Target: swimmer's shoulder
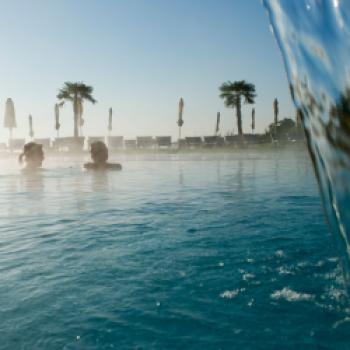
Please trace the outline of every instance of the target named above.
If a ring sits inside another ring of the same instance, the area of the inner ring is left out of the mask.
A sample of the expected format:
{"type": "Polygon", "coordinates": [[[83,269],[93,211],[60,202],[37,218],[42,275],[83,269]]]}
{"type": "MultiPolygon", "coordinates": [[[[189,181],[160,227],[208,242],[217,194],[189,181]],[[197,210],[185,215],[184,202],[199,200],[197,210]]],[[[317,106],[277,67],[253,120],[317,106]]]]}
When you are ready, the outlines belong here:
{"type": "Polygon", "coordinates": [[[122,168],[121,164],[117,163],[107,163],[107,164],[106,168],[112,170],[122,170],[122,168]]]}
{"type": "Polygon", "coordinates": [[[84,168],[88,170],[121,170],[122,168],[121,164],[117,163],[108,163],[105,165],[101,167],[102,166],[98,166],[95,164],[90,162],[84,164],[84,168]]]}
{"type": "Polygon", "coordinates": [[[39,167],[37,168],[33,168],[25,167],[20,170],[20,172],[23,174],[39,174],[45,172],[46,170],[47,169],[39,167]]]}
{"type": "Polygon", "coordinates": [[[90,163],[86,163],[83,165],[85,169],[89,170],[93,170],[96,169],[96,165],[94,163],[88,162],[90,163]]]}

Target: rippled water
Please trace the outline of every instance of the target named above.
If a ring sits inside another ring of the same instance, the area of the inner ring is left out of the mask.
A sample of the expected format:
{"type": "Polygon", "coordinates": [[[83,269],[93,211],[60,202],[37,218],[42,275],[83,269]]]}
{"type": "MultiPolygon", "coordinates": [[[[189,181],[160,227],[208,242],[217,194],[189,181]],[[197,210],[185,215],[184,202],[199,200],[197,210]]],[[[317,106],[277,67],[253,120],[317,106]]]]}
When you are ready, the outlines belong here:
{"type": "Polygon", "coordinates": [[[269,13],[272,26],[283,56],[293,97],[302,114],[310,151],[322,191],[325,205],[338,247],[338,253],[344,269],[349,295],[350,293],[350,213],[349,209],[350,197],[350,2],[343,0],[300,0],[296,1],[278,0],[262,0],[269,13]]]}
{"type": "Polygon", "coordinates": [[[78,161],[50,159],[46,163],[47,169],[36,176],[19,173],[13,160],[0,160],[0,336],[0,349],[298,349],[345,348],[350,338],[342,279],[331,237],[325,224],[312,167],[305,151],[279,151],[271,152],[247,152],[231,154],[139,156],[122,158],[123,171],[100,174],[82,172],[78,161]]]}

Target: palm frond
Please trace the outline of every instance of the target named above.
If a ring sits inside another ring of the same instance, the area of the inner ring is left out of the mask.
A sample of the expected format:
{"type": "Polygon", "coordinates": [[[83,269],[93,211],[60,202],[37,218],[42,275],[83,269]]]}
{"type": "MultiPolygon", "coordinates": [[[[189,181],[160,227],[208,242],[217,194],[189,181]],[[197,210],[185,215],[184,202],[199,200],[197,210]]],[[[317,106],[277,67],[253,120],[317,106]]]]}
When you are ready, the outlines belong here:
{"type": "Polygon", "coordinates": [[[92,95],[93,91],[93,87],[87,85],[82,82],[65,82],[63,88],[60,89],[58,94],[57,97],[59,100],[63,100],[74,101],[74,99],[78,97],[79,98],[83,100],[86,100],[94,104],[95,103],[97,102],[93,96],[92,95]]]}
{"type": "Polygon", "coordinates": [[[219,88],[221,93],[220,98],[224,99],[226,106],[233,107],[239,102],[242,96],[245,103],[249,104],[253,104],[256,97],[255,88],[254,84],[248,83],[244,80],[239,81],[234,82],[228,81],[222,84],[219,88]]]}

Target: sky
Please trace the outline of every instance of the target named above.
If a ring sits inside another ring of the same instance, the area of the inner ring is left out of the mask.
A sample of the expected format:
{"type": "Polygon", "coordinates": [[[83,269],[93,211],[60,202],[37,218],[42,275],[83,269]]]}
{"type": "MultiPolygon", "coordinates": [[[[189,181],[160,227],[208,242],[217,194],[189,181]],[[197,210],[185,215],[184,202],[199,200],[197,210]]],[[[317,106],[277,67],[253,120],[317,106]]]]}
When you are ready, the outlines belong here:
{"type": "MultiPolygon", "coordinates": [[[[178,132],[177,126],[178,102],[181,96],[185,102],[182,136],[212,135],[215,129],[216,113],[221,112],[221,135],[237,131],[234,111],[225,107],[219,96],[219,86],[226,81],[245,80],[256,85],[256,132],[263,132],[273,118],[272,102],[276,96],[280,103],[280,118],[294,117],[295,113],[290,97],[281,55],[270,31],[267,15],[259,0],[10,0],[0,0],[0,49],[0,143],[8,140],[8,131],[2,127],[6,99],[11,96],[15,105],[18,128],[14,130],[14,137],[28,137],[28,115],[32,114],[35,137],[55,137],[54,122],[54,105],[57,101],[56,96],[65,81],[82,82],[92,86],[97,103],[84,105],[84,136],[103,136],[107,134],[108,109],[112,107],[114,111],[113,128],[112,134],[131,138],[148,135],[156,136],[169,135],[176,139],[178,132]]],[[[60,136],[71,136],[73,132],[73,110],[71,104],[66,104],[61,111],[61,125],[60,136]]],[[[251,132],[250,125],[251,105],[243,105],[243,132],[251,132]]]]}

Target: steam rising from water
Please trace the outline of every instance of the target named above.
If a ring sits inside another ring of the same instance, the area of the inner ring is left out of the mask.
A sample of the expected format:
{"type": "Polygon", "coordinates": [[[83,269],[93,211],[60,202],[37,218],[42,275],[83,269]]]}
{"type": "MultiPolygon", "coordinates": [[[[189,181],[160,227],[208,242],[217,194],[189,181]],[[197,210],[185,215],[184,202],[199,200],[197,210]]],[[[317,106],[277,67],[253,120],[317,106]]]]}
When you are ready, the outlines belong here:
{"type": "Polygon", "coordinates": [[[350,25],[350,2],[338,0],[329,1],[323,0],[300,0],[296,1],[262,0],[268,11],[275,36],[282,52],[293,97],[297,107],[301,110],[303,117],[303,123],[308,140],[309,148],[321,189],[325,206],[332,229],[337,242],[347,282],[350,291],[350,212],[349,208],[350,202],[350,25]]]}

